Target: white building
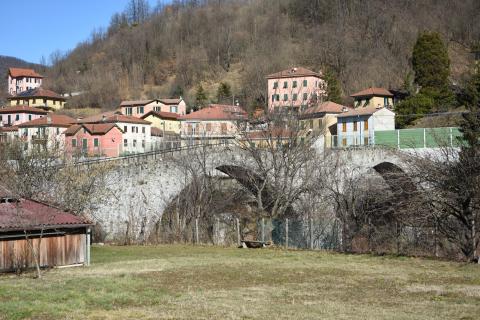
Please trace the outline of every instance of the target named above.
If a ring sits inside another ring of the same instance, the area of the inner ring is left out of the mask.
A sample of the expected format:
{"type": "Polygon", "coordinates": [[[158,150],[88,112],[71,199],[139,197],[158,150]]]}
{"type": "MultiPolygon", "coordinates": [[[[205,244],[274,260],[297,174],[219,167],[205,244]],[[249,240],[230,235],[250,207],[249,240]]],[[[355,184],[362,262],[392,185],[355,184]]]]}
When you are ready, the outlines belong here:
{"type": "Polygon", "coordinates": [[[11,95],[15,95],[22,92],[39,87],[42,85],[43,76],[37,73],[33,69],[15,68],[9,68],[8,73],[8,93],[11,95]]]}
{"type": "Polygon", "coordinates": [[[332,144],[339,146],[364,145],[369,145],[374,144],[374,131],[395,130],[395,112],[383,107],[367,106],[369,107],[358,107],[337,115],[337,140],[332,144]]]}
{"type": "Polygon", "coordinates": [[[141,117],[148,113],[152,111],[161,112],[166,112],[175,113],[179,115],[186,115],[186,104],[182,97],[181,97],[177,99],[158,99],[142,100],[122,101],[120,105],[121,111],[124,115],[132,116],[137,117],[141,117]]]}

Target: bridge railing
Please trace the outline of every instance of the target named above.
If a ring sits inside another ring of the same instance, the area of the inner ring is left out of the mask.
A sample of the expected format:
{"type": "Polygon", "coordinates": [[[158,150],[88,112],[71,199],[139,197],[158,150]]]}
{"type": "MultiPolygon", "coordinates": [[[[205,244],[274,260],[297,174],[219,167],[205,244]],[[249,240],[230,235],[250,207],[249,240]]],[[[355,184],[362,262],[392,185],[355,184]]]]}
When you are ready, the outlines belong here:
{"type": "Polygon", "coordinates": [[[459,147],[462,143],[462,134],[457,127],[444,127],[440,128],[419,128],[364,132],[359,132],[352,134],[345,134],[335,135],[331,137],[331,148],[370,147],[376,146],[401,149],[420,148],[436,148],[444,146],[459,147]]]}

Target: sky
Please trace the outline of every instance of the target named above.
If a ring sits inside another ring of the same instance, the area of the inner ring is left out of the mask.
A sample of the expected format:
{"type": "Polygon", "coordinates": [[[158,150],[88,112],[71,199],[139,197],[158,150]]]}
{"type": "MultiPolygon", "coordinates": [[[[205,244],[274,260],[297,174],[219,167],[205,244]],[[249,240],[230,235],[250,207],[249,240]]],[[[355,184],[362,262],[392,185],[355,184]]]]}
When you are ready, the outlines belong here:
{"type": "MultiPolygon", "coordinates": [[[[51,52],[58,50],[63,52],[73,49],[78,43],[87,39],[93,30],[102,27],[107,29],[111,17],[114,13],[123,11],[129,0],[0,0],[0,13],[3,17],[0,21],[0,55],[11,56],[35,63],[39,63],[43,55],[48,63],[51,52]]],[[[150,0],[150,6],[154,5],[156,1],[150,0]]]]}

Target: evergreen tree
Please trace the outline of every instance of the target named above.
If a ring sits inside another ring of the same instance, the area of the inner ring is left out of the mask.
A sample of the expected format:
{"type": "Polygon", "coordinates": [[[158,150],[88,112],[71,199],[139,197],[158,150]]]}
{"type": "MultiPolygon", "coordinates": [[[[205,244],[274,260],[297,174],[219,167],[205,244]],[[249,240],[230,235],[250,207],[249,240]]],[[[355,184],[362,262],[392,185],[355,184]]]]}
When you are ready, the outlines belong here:
{"type": "Polygon", "coordinates": [[[204,90],[203,86],[200,84],[197,88],[195,98],[195,102],[196,106],[201,108],[202,107],[206,104],[208,99],[207,96],[206,92],[204,90]]]}
{"type": "Polygon", "coordinates": [[[447,49],[439,34],[435,32],[426,32],[419,35],[413,49],[412,61],[413,69],[415,73],[415,83],[421,87],[420,92],[434,99],[435,106],[439,109],[451,106],[454,102],[454,97],[449,87],[450,61],[447,49]]]}
{"type": "Polygon", "coordinates": [[[342,91],[339,83],[336,76],[335,75],[331,70],[327,69],[325,73],[325,79],[327,83],[327,100],[330,101],[337,103],[342,103],[342,91]]]}
{"type": "Polygon", "coordinates": [[[179,98],[177,97],[183,96],[184,92],[183,88],[179,85],[176,85],[173,91],[172,92],[171,96],[174,98],[179,98]]]}
{"type": "Polygon", "coordinates": [[[395,106],[396,118],[396,123],[398,128],[403,128],[411,124],[422,115],[430,112],[434,104],[434,100],[430,97],[420,92],[419,94],[409,97],[395,106]]]}
{"type": "Polygon", "coordinates": [[[217,90],[217,102],[220,103],[225,103],[231,99],[232,98],[232,94],[230,85],[229,84],[225,82],[221,82],[217,90]]]}

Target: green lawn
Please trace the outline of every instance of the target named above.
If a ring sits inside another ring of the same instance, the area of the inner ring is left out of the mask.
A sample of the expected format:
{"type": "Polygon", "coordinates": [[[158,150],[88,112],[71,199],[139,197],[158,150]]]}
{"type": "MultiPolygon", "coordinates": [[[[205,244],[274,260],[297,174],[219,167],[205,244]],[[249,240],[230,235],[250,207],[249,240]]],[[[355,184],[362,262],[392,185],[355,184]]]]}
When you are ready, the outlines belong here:
{"type": "Polygon", "coordinates": [[[349,255],[304,251],[285,251],[276,249],[249,250],[245,249],[171,245],[152,247],[93,247],[92,252],[93,266],[45,271],[42,280],[33,279],[32,274],[0,276],[0,319],[156,319],[160,318],[177,319],[326,319],[480,319],[480,266],[476,265],[400,257],[375,257],[367,255],[349,255]]]}

